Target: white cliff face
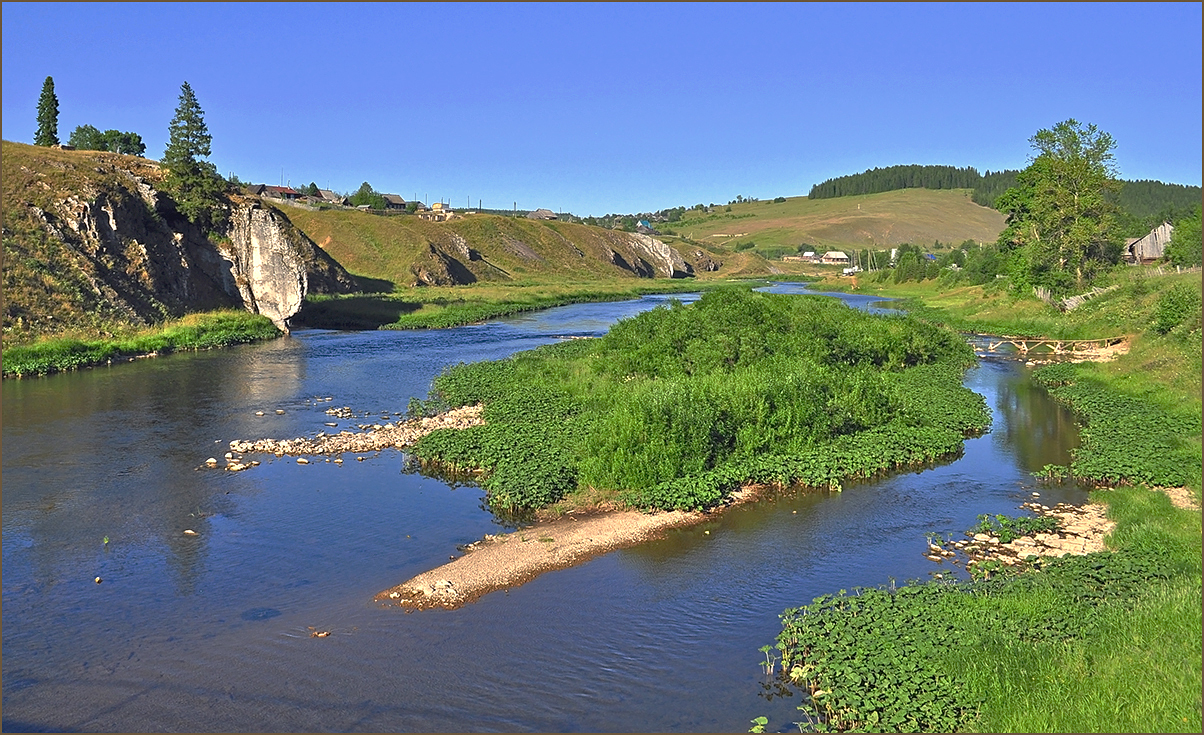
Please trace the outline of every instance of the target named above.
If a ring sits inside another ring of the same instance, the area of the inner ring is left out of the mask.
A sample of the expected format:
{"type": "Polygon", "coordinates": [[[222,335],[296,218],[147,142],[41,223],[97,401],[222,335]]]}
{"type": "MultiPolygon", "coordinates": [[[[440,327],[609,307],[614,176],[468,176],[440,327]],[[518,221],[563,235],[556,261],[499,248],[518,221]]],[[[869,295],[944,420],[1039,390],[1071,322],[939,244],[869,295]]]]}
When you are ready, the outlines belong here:
{"type": "Polygon", "coordinates": [[[342,267],[301,232],[281,213],[252,201],[232,207],[228,233],[230,241],[219,244],[219,250],[228,267],[223,276],[223,285],[227,292],[238,296],[248,310],[268,317],[281,331],[288,332],[288,320],[300,310],[307,293],[348,293],[358,290],[354,280],[342,267]]]}
{"type": "MultiPolygon", "coordinates": [[[[36,325],[40,332],[79,326],[90,330],[103,321],[146,326],[195,311],[242,305],[250,311],[266,315],[283,330],[308,292],[339,293],[358,291],[354,278],[291,224],[286,215],[235,195],[221,205],[229,214],[229,227],[221,244],[183,217],[168,194],[158,191],[146,176],[155,166],[152,162],[106,153],[87,154],[77,161],[48,158],[38,164],[44,171],[22,166],[4,174],[19,176],[19,200],[28,216],[13,235],[15,252],[30,253],[19,262],[18,276],[36,285],[41,273],[47,273],[42,290],[27,287],[12,295],[9,312],[19,314],[18,324],[36,325]],[[45,181],[53,169],[60,186],[55,190],[45,181]]],[[[6,221],[6,253],[10,229],[6,221]]]]}
{"type": "Polygon", "coordinates": [[[627,236],[633,249],[640,253],[641,257],[655,267],[658,275],[671,278],[682,278],[693,274],[693,269],[676,250],[663,242],[650,236],[638,233],[628,233],[627,236]]]}
{"type": "Polygon", "coordinates": [[[236,289],[247,309],[268,317],[282,331],[288,332],[287,320],[298,312],[308,291],[308,276],[305,262],[294,243],[286,236],[281,222],[275,212],[254,205],[245,205],[232,211],[230,226],[230,242],[219,246],[223,256],[229,263],[227,290],[236,289]]]}

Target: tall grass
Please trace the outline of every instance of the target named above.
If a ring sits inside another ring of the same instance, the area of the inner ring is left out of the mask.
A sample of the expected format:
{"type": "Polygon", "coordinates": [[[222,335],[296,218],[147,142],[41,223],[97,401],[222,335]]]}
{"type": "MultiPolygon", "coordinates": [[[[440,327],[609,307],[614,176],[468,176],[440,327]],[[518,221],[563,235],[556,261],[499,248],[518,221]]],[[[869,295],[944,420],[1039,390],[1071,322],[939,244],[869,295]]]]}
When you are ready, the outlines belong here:
{"type": "Polygon", "coordinates": [[[473,433],[435,432],[420,442],[415,451],[421,457],[451,465],[489,469],[484,482],[491,507],[503,511],[541,507],[574,491],[622,491],[628,502],[643,507],[690,508],[714,505],[746,479],[836,487],[842,479],[932,460],[960,449],[962,436],[985,428],[987,413],[981,399],[960,386],[960,370],[972,360],[969,348],[952,333],[905,318],[871,316],[824,297],[775,296],[735,288],[712,291],[691,307],[675,302],[617,323],[604,338],[545,347],[501,361],[455,367],[436,379],[433,392],[450,406],[484,402],[486,426],[473,433]],[[920,387],[906,379],[914,370],[952,365],[952,370],[929,370],[920,387]],[[913,402],[932,387],[945,398],[913,402]]]}
{"type": "Polygon", "coordinates": [[[120,335],[107,339],[83,339],[64,337],[45,339],[32,344],[5,348],[3,352],[3,377],[22,377],[30,375],[43,375],[102,364],[122,358],[190,349],[207,349],[273,338],[281,334],[268,318],[243,311],[231,310],[191,315],[156,328],[120,335]]]}

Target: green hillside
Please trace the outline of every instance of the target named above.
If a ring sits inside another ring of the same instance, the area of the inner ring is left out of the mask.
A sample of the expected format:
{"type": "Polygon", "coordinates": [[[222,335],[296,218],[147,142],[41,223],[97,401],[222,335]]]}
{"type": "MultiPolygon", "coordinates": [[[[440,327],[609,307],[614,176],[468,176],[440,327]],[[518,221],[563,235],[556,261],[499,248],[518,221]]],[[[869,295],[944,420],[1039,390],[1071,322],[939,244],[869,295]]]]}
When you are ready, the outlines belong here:
{"type": "Polygon", "coordinates": [[[936,241],[958,243],[965,241],[994,242],[1004,226],[1004,218],[998,211],[974,204],[967,189],[940,190],[906,189],[874,194],[813,200],[806,197],[787,198],[781,202],[761,201],[732,204],[729,208],[717,207],[709,214],[695,210],[689,211],[671,227],[677,237],[665,237],[667,243],[686,238],[721,253],[735,251],[740,244],[754,243],[757,250],[771,254],[776,249],[796,250],[800,244],[813,245],[815,250],[866,248],[889,248],[903,243],[930,244],[936,241]]]}
{"type": "MultiPolygon", "coordinates": [[[[472,214],[446,222],[433,222],[407,215],[384,216],[355,210],[308,210],[285,205],[281,210],[294,224],[353,274],[392,283],[396,287],[565,280],[584,281],[664,277],[663,273],[651,271],[638,263],[639,253],[632,253],[633,234],[567,222],[534,220],[486,214],[472,214]]],[[[693,266],[709,255],[681,252],[685,261],[693,266]]]]}

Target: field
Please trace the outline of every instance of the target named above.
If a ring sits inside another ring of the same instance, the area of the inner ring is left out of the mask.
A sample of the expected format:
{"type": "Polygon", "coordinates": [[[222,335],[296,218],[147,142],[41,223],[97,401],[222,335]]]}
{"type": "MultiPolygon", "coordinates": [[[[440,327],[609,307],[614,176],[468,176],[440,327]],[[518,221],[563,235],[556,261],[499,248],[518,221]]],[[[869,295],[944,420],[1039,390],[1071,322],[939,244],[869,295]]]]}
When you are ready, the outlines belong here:
{"type": "MultiPolygon", "coordinates": [[[[681,221],[665,225],[679,237],[732,251],[740,243],[754,242],[758,250],[766,248],[788,248],[793,251],[801,244],[813,245],[816,252],[831,249],[888,248],[904,243],[930,245],[935,241],[958,244],[964,241],[993,242],[1004,227],[1004,216],[997,211],[971,203],[969,190],[943,190],[905,189],[877,194],[813,200],[802,197],[787,198],[784,202],[762,201],[731,204],[729,209],[718,205],[710,215],[695,210],[686,212],[681,221]]],[[[666,241],[674,243],[675,237],[667,237],[666,241]]]]}

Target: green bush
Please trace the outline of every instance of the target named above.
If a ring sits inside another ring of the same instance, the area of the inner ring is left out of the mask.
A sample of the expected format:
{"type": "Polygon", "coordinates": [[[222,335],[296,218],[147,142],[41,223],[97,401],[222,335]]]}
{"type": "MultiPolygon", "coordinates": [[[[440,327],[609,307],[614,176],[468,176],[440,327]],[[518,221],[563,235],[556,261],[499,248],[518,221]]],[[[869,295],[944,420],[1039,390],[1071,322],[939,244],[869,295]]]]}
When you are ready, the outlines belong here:
{"type": "Polygon", "coordinates": [[[1200,321],[1201,305],[1201,294],[1198,288],[1187,284],[1177,284],[1162,294],[1159,298],[1155,311],[1153,324],[1155,331],[1161,334],[1166,334],[1181,324],[1191,320],[1198,325],[1200,321]]]}

